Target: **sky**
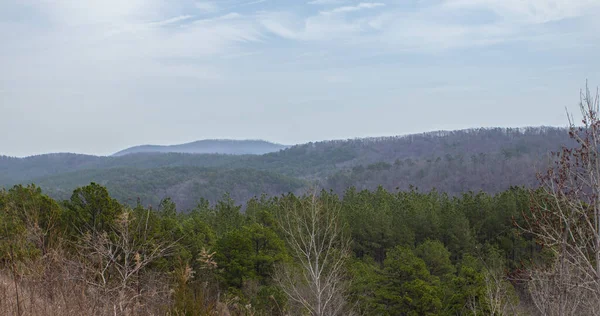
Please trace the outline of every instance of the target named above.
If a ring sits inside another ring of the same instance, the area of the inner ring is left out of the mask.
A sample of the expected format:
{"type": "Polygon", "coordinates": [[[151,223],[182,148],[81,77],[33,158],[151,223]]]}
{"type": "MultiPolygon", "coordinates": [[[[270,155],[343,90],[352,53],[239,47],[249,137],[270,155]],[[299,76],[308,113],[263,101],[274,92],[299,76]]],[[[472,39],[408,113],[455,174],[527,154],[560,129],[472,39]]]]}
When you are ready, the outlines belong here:
{"type": "Polygon", "coordinates": [[[380,0],[376,2],[344,0],[225,0],[213,1],[175,0],[0,0],[0,155],[23,156],[53,152],[71,152],[106,155],[137,144],[176,144],[202,139],[262,139],[285,144],[332,139],[393,135],[477,127],[566,126],[565,108],[576,112],[580,91],[588,79],[591,89],[600,85],[600,0],[380,0]]]}

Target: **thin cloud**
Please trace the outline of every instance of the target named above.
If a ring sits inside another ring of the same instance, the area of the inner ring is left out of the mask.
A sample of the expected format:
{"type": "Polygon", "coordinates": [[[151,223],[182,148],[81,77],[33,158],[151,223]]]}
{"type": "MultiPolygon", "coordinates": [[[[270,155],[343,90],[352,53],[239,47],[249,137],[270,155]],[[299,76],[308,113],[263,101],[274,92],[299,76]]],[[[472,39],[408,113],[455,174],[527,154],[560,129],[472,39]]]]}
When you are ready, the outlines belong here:
{"type": "Polygon", "coordinates": [[[261,17],[261,24],[267,32],[271,33],[284,38],[305,41],[333,41],[343,39],[347,39],[361,32],[363,25],[362,21],[348,20],[336,18],[332,15],[327,15],[319,14],[302,19],[298,19],[286,14],[271,14],[261,17]]]}
{"type": "Polygon", "coordinates": [[[219,10],[219,6],[214,2],[202,1],[204,2],[197,2],[194,4],[195,8],[196,8],[204,12],[208,12],[209,13],[215,12],[219,10]]]}
{"type": "MultiPolygon", "coordinates": [[[[598,81],[592,70],[600,67],[594,54],[600,47],[599,0],[426,0],[422,1],[336,0],[275,1],[247,0],[202,1],[203,5],[193,6],[200,0],[64,0],[42,1],[0,0],[0,87],[2,104],[12,112],[0,116],[0,142],[5,153],[47,151],[64,148],[39,139],[40,134],[53,138],[58,143],[68,139],[89,152],[114,152],[113,138],[134,143],[163,139],[167,142],[178,135],[217,136],[227,133],[243,135],[250,129],[267,138],[276,130],[290,131],[288,142],[307,137],[318,139],[331,137],[331,130],[343,130],[345,134],[356,136],[368,134],[381,126],[408,126],[416,123],[408,119],[398,122],[403,113],[438,107],[441,92],[448,104],[464,109],[477,108],[481,100],[498,99],[497,103],[515,107],[505,113],[515,113],[529,105],[532,115],[546,113],[549,106],[558,106],[558,111],[572,99],[568,91],[576,91],[584,78],[598,81]],[[313,111],[285,103],[308,98],[307,105],[315,111],[330,107],[331,115],[324,113],[308,137],[294,122],[313,119],[313,111]],[[526,96],[527,90],[514,78],[529,78],[534,73],[549,91],[544,100],[526,96]],[[426,84],[432,77],[453,84],[423,92],[414,91],[413,86],[426,84]],[[481,87],[472,96],[460,89],[472,86],[481,87]],[[15,129],[31,130],[31,135],[12,135],[15,129]],[[69,113],[89,113],[73,122],[69,113]],[[115,133],[114,137],[105,137],[108,124],[115,133]],[[61,126],[62,132],[53,132],[52,126],[61,126]],[[569,68],[567,77],[562,72],[560,66],[569,68]],[[523,95],[512,97],[516,88],[523,95]],[[76,96],[64,91],[79,91],[76,96]]],[[[482,110],[470,120],[476,124],[492,117],[482,110]]],[[[430,121],[444,121],[446,117],[438,116],[430,121]]],[[[516,120],[512,114],[504,121],[516,120]]]]}
{"type": "Polygon", "coordinates": [[[245,6],[258,4],[267,2],[267,0],[255,0],[257,1],[252,1],[241,4],[241,6],[245,6]]]}
{"type": "Polygon", "coordinates": [[[544,23],[582,16],[597,13],[600,6],[600,2],[593,0],[446,0],[442,6],[453,9],[470,9],[474,8],[492,11],[498,15],[516,22],[538,24],[544,23]]]}
{"type": "Polygon", "coordinates": [[[346,6],[335,8],[331,10],[325,11],[321,11],[320,14],[324,15],[328,15],[341,13],[345,13],[359,11],[365,9],[371,9],[385,6],[385,4],[383,3],[376,3],[370,2],[372,3],[359,3],[358,5],[354,6],[346,6]]]}
{"type": "Polygon", "coordinates": [[[275,19],[271,18],[267,18],[261,21],[261,25],[269,32],[278,36],[289,39],[298,39],[299,35],[298,33],[285,26],[279,21],[275,19]]]}
{"type": "Polygon", "coordinates": [[[219,21],[235,20],[244,17],[239,13],[235,12],[232,12],[218,16],[210,18],[196,20],[196,21],[193,22],[197,24],[200,23],[207,23],[219,21]]]}
{"type": "Polygon", "coordinates": [[[315,5],[329,5],[338,4],[346,2],[345,0],[314,0],[307,2],[308,4],[315,5]]]}
{"type": "Polygon", "coordinates": [[[164,26],[181,22],[187,20],[191,19],[194,17],[190,15],[182,15],[184,16],[179,16],[171,18],[157,22],[150,23],[150,25],[155,26],[164,26]]]}

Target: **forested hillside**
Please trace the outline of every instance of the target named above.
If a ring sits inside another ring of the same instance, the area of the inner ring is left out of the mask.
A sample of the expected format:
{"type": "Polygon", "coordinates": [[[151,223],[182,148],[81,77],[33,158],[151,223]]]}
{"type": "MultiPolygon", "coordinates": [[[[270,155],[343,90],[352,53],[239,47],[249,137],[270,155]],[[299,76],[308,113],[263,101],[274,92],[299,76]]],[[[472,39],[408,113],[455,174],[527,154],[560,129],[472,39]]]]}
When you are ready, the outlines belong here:
{"type": "Polygon", "coordinates": [[[275,195],[291,192],[315,184],[341,194],[347,187],[354,186],[361,189],[373,189],[382,184],[387,190],[406,189],[413,186],[426,191],[434,188],[452,194],[482,190],[489,193],[497,193],[515,185],[531,187],[536,184],[535,173],[546,167],[548,153],[570,143],[566,129],[546,127],[513,129],[476,129],[447,132],[434,132],[407,136],[328,141],[298,145],[276,152],[260,155],[193,154],[171,153],[138,153],[112,157],[102,157],[73,154],[51,154],[22,158],[0,157],[0,184],[8,187],[14,184],[39,183],[52,197],[63,198],[76,187],[93,181],[104,184],[112,194],[122,202],[130,204],[140,198],[144,204],[156,204],[158,200],[169,194],[182,210],[193,206],[199,195],[215,202],[223,192],[230,192],[237,202],[243,203],[249,198],[262,192],[275,195]],[[168,175],[165,168],[176,168],[177,172],[168,175]],[[249,172],[252,180],[247,182],[249,172]]]}
{"type": "Polygon", "coordinates": [[[135,205],[138,200],[145,205],[152,205],[157,206],[161,200],[168,197],[179,203],[179,208],[183,210],[189,210],[196,206],[201,198],[214,202],[222,198],[225,194],[229,194],[235,201],[246,201],[253,197],[263,194],[276,195],[286,192],[297,192],[306,185],[303,181],[272,172],[249,169],[223,169],[192,167],[163,167],[150,169],[116,168],[101,170],[95,169],[63,174],[46,178],[40,178],[35,181],[42,187],[48,188],[48,194],[59,199],[66,199],[72,194],[72,188],[83,186],[93,181],[109,188],[115,198],[130,205],[135,205]]]}
{"type": "Polygon", "coordinates": [[[544,170],[547,166],[547,162],[541,154],[522,153],[511,155],[503,152],[501,153],[481,153],[467,157],[460,155],[453,156],[449,154],[442,157],[427,159],[399,159],[392,163],[382,162],[366,165],[361,165],[346,169],[327,177],[325,187],[333,189],[336,193],[340,193],[350,186],[355,186],[359,189],[367,189],[372,190],[381,185],[388,190],[407,190],[414,186],[423,191],[429,191],[434,189],[454,195],[470,191],[482,191],[490,193],[497,193],[505,190],[512,185],[534,187],[539,183],[535,177],[535,172],[544,170]]]}

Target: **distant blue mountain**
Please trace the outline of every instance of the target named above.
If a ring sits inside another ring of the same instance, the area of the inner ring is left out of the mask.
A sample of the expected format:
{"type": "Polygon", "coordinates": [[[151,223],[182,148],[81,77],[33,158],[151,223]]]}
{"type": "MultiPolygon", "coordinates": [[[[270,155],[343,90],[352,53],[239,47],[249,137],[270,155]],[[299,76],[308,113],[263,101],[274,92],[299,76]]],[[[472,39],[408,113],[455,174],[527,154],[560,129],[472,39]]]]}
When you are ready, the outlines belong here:
{"type": "Polygon", "coordinates": [[[201,154],[219,154],[242,155],[260,155],[277,151],[288,148],[289,146],[273,143],[261,140],[221,140],[215,139],[213,140],[201,140],[184,144],[163,146],[159,145],[144,145],[127,148],[112,155],[115,156],[123,156],[128,154],[141,153],[178,153],[201,154]]]}

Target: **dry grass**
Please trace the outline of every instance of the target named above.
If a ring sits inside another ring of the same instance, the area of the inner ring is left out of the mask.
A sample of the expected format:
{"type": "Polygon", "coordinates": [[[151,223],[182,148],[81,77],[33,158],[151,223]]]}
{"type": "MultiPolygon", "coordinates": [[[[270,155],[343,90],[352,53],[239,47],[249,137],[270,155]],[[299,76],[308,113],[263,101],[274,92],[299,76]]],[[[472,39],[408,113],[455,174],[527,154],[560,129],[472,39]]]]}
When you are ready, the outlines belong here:
{"type": "Polygon", "coordinates": [[[119,309],[120,301],[118,297],[103,295],[98,291],[79,282],[64,280],[53,281],[31,280],[16,280],[8,273],[3,270],[0,274],[0,315],[29,315],[33,316],[42,315],[169,315],[168,293],[148,293],[138,296],[134,303],[124,310],[119,309]]]}
{"type": "Polygon", "coordinates": [[[74,264],[57,254],[52,256],[48,256],[35,262],[24,263],[0,270],[0,315],[14,315],[18,316],[27,315],[35,316],[40,315],[164,315],[169,315],[170,295],[166,280],[151,274],[143,277],[142,284],[137,290],[118,295],[88,284],[74,264]]]}
{"type": "Polygon", "coordinates": [[[85,292],[85,288],[75,282],[54,281],[47,281],[43,283],[39,281],[29,280],[13,276],[11,272],[3,271],[0,275],[0,314],[5,315],[99,315],[106,314],[95,310],[94,304],[91,304],[85,292]]]}

